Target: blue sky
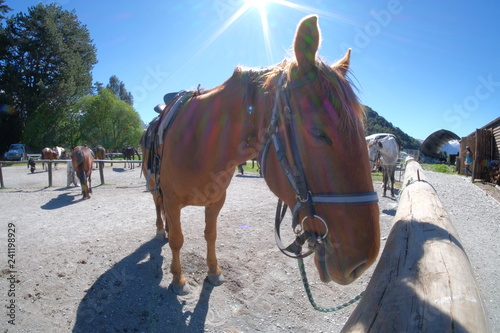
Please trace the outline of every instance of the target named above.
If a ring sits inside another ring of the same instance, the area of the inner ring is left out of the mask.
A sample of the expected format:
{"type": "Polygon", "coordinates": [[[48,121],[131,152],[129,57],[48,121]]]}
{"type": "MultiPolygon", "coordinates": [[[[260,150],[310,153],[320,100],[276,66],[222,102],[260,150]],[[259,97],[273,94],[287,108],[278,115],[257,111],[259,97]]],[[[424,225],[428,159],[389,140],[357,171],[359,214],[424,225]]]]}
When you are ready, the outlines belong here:
{"type": "MultiPolygon", "coordinates": [[[[298,21],[308,14],[318,14],[323,38],[319,54],[325,60],[332,63],[343,55],[348,47],[352,47],[351,67],[361,102],[371,107],[393,124],[417,139],[424,139],[436,130],[448,129],[460,136],[465,136],[500,116],[500,3],[492,0],[485,1],[367,0],[314,0],[266,1],[263,26],[259,6],[253,6],[244,11],[239,10],[249,3],[243,0],[122,1],[110,0],[60,0],[55,2],[68,10],[75,9],[80,21],[86,25],[97,48],[98,63],[93,70],[94,81],[107,83],[111,75],[117,75],[135,97],[134,106],[146,123],[156,116],[153,107],[161,102],[164,94],[182,89],[211,88],[223,83],[231,74],[237,65],[266,66],[278,63],[288,54],[298,21]]],[[[41,2],[33,0],[7,0],[7,4],[17,12],[41,2]]],[[[54,1],[40,1],[46,5],[54,1]]]]}

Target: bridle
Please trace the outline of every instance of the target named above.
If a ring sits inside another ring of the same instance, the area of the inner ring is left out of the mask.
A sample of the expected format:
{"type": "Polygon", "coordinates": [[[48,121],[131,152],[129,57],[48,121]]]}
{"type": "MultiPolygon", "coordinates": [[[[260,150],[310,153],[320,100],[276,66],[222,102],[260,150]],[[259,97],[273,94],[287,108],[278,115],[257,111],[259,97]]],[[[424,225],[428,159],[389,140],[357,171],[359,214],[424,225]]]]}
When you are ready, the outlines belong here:
{"type": "MultiPolygon", "coordinates": [[[[288,207],[279,198],[277,206],[275,222],[275,238],[278,248],[286,255],[293,258],[303,258],[313,253],[316,246],[321,243],[328,233],[328,226],[325,220],[315,212],[315,204],[359,205],[377,203],[378,197],[376,192],[350,193],[328,193],[314,194],[309,190],[296,140],[297,130],[293,112],[290,106],[287,87],[283,85],[286,73],[282,72],[277,82],[275,99],[269,128],[266,141],[260,157],[262,174],[265,178],[265,162],[271,143],[276,151],[278,161],[282,170],[295,192],[297,200],[292,210],[292,228],[296,236],[294,242],[287,247],[281,242],[280,227],[288,207]],[[326,232],[322,235],[304,229],[304,225],[309,219],[313,220],[317,219],[325,225],[326,232]],[[291,149],[292,165],[288,160],[284,143],[285,136],[291,149]],[[299,214],[303,209],[308,214],[299,222],[299,214]],[[303,252],[302,247],[308,241],[308,251],[303,252]],[[280,122],[283,122],[285,130],[280,134],[280,122]]],[[[315,79],[307,77],[294,83],[292,87],[297,87],[315,79]]]]}
{"type": "MultiPolygon", "coordinates": [[[[370,152],[371,147],[369,147],[369,161],[374,164],[372,165],[374,166],[376,165],[378,160],[381,158],[381,153],[377,146],[374,148],[376,151],[374,155],[374,157],[372,160],[370,153],[371,155],[371,150],[370,152]]],[[[374,141],[373,145],[377,145],[379,143],[375,142],[374,141]]],[[[373,168],[371,164],[370,163],[370,167],[373,168]]]]}
{"type": "Polygon", "coordinates": [[[376,138],[371,144],[370,143],[368,147],[369,153],[369,161],[375,163],[380,158],[381,154],[381,153],[378,147],[376,146],[374,149],[376,150],[375,157],[372,159],[370,155],[370,148],[375,145],[378,145],[378,140],[376,138]]]}

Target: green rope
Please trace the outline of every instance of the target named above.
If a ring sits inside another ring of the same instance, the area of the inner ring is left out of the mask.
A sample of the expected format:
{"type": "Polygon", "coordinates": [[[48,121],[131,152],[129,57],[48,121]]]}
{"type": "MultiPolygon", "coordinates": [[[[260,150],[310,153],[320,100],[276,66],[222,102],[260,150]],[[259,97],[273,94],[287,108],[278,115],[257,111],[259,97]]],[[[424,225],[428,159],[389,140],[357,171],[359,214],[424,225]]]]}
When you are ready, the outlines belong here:
{"type": "Polygon", "coordinates": [[[338,311],[347,307],[355,303],[362,298],[363,292],[362,292],[347,302],[335,307],[331,308],[323,308],[318,306],[314,300],[311,289],[310,288],[302,258],[298,258],[299,269],[304,286],[306,292],[309,300],[314,309],[323,312],[333,312],[338,311]]]}

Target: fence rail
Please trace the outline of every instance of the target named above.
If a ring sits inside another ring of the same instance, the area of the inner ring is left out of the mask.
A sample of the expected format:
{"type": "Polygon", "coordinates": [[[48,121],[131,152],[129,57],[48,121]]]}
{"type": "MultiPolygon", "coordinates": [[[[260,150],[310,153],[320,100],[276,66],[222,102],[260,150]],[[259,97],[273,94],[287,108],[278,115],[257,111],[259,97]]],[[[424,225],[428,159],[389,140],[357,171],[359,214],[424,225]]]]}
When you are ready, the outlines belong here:
{"type": "Polygon", "coordinates": [[[393,332],[397,331],[416,332],[490,332],[489,321],[485,309],[484,301],[475,280],[470,262],[461,244],[456,231],[431,184],[427,180],[419,164],[411,159],[406,165],[403,187],[393,225],[380,259],[362,298],[343,328],[341,332],[393,332]]]}
{"type": "MultiPolygon", "coordinates": [[[[99,164],[99,172],[101,184],[105,184],[104,177],[104,165],[108,163],[112,166],[117,163],[124,163],[141,164],[143,160],[107,160],[95,159],[94,162],[99,164]]],[[[34,160],[35,164],[47,163],[48,167],[48,187],[52,186],[52,164],[61,163],[68,163],[72,160],[54,160],[38,159],[34,160]]],[[[0,161],[0,188],[5,188],[4,184],[2,168],[3,165],[14,165],[18,164],[27,165],[27,161],[0,161]]]]}

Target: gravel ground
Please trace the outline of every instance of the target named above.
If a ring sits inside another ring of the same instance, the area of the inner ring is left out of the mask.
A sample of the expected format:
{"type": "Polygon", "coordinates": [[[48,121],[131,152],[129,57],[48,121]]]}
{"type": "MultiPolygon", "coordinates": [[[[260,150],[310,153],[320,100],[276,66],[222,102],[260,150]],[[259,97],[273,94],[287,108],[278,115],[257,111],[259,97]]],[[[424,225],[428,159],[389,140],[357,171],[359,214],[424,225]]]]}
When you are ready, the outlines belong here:
{"type": "MultiPolygon", "coordinates": [[[[205,282],[205,242],[203,238],[203,209],[189,206],[182,213],[185,241],[182,253],[183,267],[193,292],[186,296],[175,296],[168,288],[171,278],[169,271],[170,251],[166,243],[155,240],[154,209],[150,194],[144,190],[145,182],[138,169],[124,169],[122,163],[104,169],[106,185],[100,185],[98,170],[94,170],[94,192],[91,200],[81,200],[80,188],[66,187],[65,166],[54,172],[53,187],[47,187],[47,173],[40,170],[31,175],[25,167],[3,167],[3,173],[6,189],[0,190],[0,219],[2,226],[0,244],[7,244],[8,223],[15,224],[15,296],[7,293],[11,288],[6,249],[0,264],[0,302],[6,305],[15,302],[15,327],[5,323],[11,318],[0,315],[2,332],[317,332],[339,332],[352,311],[352,306],[334,313],[319,313],[311,307],[304,292],[295,261],[281,254],[274,243],[273,226],[276,198],[267,188],[263,179],[255,176],[236,176],[228,190],[228,198],[219,218],[218,256],[227,281],[221,287],[213,287],[205,282]]],[[[458,232],[469,257],[485,300],[494,333],[500,331],[499,307],[500,291],[497,287],[500,253],[497,247],[500,204],[482,190],[461,177],[425,172],[436,189],[458,232]]],[[[355,296],[367,286],[374,266],[350,286],[320,283],[312,261],[306,261],[306,267],[318,305],[326,307],[337,305],[355,296]]],[[[398,202],[392,198],[380,198],[382,247],[389,232],[398,202]]],[[[381,196],[380,182],[375,182],[375,188],[381,196]]]]}

